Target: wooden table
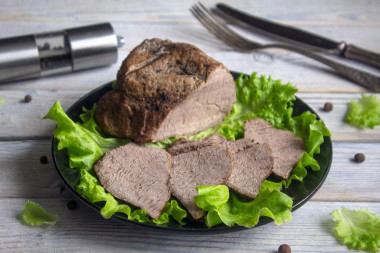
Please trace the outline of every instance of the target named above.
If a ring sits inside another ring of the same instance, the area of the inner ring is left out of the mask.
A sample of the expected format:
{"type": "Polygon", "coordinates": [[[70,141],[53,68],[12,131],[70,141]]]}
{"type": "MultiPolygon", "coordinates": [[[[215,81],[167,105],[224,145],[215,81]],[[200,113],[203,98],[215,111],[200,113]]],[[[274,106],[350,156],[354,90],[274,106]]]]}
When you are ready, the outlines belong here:
{"type": "MultiPolygon", "coordinates": [[[[188,11],[193,1],[41,1],[2,1],[0,3],[0,37],[5,37],[72,27],[107,21],[112,23],[116,32],[126,38],[126,45],[119,50],[119,62],[111,66],[72,74],[0,85],[0,97],[5,100],[0,109],[0,252],[223,252],[276,252],[279,245],[285,243],[290,244],[294,252],[347,252],[348,248],[340,245],[332,235],[333,222],[330,213],[337,208],[344,206],[351,209],[366,208],[380,217],[380,127],[370,130],[359,130],[345,123],[344,119],[349,101],[360,98],[360,94],[370,92],[336,75],[328,68],[312,60],[290,52],[274,49],[248,54],[235,52],[210,35],[188,11]],[[56,100],[60,100],[65,109],[91,90],[115,78],[119,65],[132,48],[139,44],[143,39],[154,37],[165,38],[195,44],[232,70],[247,73],[256,72],[289,82],[298,87],[299,91],[297,95],[317,111],[332,133],[334,157],[330,173],[321,189],[311,200],[294,213],[292,221],[281,226],[271,224],[243,231],[218,235],[166,234],[159,230],[149,230],[101,218],[99,213],[78,202],[78,209],[70,211],[65,205],[75,197],[66,190],[62,191],[60,179],[51,160],[50,145],[55,123],[41,119],[56,100]],[[33,200],[45,207],[48,211],[59,215],[60,220],[56,225],[47,227],[27,227],[17,219],[26,200],[33,200]],[[352,161],[354,154],[359,152],[366,154],[366,162],[359,164],[352,161]],[[334,103],[333,112],[325,112],[321,109],[326,101],[334,103]],[[40,158],[44,154],[50,159],[48,164],[40,164],[40,158]],[[32,96],[32,101],[28,103],[21,102],[28,93],[32,96]]],[[[233,1],[236,7],[261,16],[296,26],[339,40],[344,40],[380,53],[380,2],[376,0],[354,1],[335,0],[283,1],[233,1]]],[[[208,7],[214,5],[213,1],[202,1],[208,7]]]]}

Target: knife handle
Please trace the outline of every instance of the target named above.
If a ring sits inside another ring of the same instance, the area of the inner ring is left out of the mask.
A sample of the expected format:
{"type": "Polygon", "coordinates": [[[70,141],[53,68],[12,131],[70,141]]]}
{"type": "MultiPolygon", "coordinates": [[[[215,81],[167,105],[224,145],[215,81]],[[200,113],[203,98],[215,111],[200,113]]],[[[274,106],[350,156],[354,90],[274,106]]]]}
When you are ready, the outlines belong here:
{"type": "Polygon", "coordinates": [[[345,49],[343,56],[349,59],[351,59],[359,61],[363,63],[367,64],[380,68],[380,54],[375,53],[361,48],[351,44],[348,44],[345,49]]]}
{"type": "Polygon", "coordinates": [[[372,74],[340,63],[329,59],[322,56],[318,54],[297,46],[286,44],[268,44],[260,48],[281,48],[296,52],[303,55],[311,58],[327,65],[334,69],[338,73],[344,77],[355,82],[360,85],[367,88],[380,93],[380,76],[376,76],[372,74]]]}

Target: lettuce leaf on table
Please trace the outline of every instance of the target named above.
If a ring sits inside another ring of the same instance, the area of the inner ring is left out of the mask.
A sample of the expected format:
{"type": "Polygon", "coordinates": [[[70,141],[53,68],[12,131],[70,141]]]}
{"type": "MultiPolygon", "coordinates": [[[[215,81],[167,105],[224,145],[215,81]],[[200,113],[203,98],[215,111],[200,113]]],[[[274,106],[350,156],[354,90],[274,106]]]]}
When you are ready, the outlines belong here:
{"type": "Polygon", "coordinates": [[[53,225],[60,219],[57,215],[46,212],[45,209],[38,204],[32,201],[28,201],[24,204],[24,208],[20,216],[25,223],[32,226],[45,225],[53,225]]]}
{"type": "Polygon", "coordinates": [[[352,125],[361,128],[373,128],[378,125],[380,125],[380,102],[377,96],[374,94],[370,96],[366,96],[365,94],[362,94],[362,98],[358,101],[352,100],[349,105],[348,112],[346,117],[346,121],[352,125]]]}
{"type": "Polygon", "coordinates": [[[342,243],[353,249],[374,252],[378,252],[380,247],[380,218],[375,215],[367,210],[363,209],[355,210],[350,210],[344,207],[336,210],[331,214],[334,216],[334,221],[338,223],[334,229],[337,239],[342,243]]]}

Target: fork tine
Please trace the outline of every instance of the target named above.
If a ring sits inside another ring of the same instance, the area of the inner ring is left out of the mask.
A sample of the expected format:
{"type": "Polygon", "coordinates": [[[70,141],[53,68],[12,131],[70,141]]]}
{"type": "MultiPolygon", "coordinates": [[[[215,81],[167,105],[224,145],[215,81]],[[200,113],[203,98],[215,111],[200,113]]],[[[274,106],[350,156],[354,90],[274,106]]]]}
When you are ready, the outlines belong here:
{"type": "Polygon", "coordinates": [[[197,6],[195,4],[191,10],[193,14],[204,26],[204,27],[217,37],[228,45],[234,48],[236,48],[237,44],[236,45],[234,38],[233,40],[233,35],[229,34],[225,31],[221,29],[222,28],[218,25],[214,23],[216,22],[212,20],[197,6]]]}
{"type": "Polygon", "coordinates": [[[223,23],[214,17],[213,14],[208,11],[202,4],[198,2],[198,3],[200,7],[196,6],[195,7],[199,14],[201,14],[207,23],[213,28],[214,28],[214,35],[215,35],[219,38],[221,38],[228,41],[234,45],[235,45],[236,40],[234,38],[234,34],[230,31],[232,30],[225,29],[226,27],[223,23]]]}
{"type": "Polygon", "coordinates": [[[218,38],[228,45],[235,49],[239,51],[248,51],[252,49],[253,43],[252,43],[236,33],[229,29],[226,24],[225,24],[217,18],[204,6],[198,2],[198,6],[194,4],[190,10],[193,15],[202,23],[207,30],[208,30],[218,38]]]}
{"type": "Polygon", "coordinates": [[[236,41],[240,40],[241,42],[245,40],[246,39],[244,39],[227,27],[226,23],[225,23],[219,19],[206,8],[202,3],[198,2],[198,3],[202,10],[203,8],[203,13],[205,13],[205,16],[209,18],[209,20],[213,22],[214,25],[222,31],[223,31],[225,35],[232,36],[230,37],[235,38],[234,41],[236,41]]]}

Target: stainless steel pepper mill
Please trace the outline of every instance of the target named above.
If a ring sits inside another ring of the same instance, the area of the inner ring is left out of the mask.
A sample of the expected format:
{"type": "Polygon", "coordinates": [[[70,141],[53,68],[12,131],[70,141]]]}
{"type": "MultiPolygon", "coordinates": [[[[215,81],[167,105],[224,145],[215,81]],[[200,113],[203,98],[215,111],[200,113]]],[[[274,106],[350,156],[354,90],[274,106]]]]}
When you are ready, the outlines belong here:
{"type": "Polygon", "coordinates": [[[118,48],[124,44],[124,38],[115,34],[110,23],[102,23],[81,27],[73,28],[57,31],[0,39],[0,83],[47,76],[58,74],[66,73],[103,66],[115,63],[117,59],[118,48]]]}

